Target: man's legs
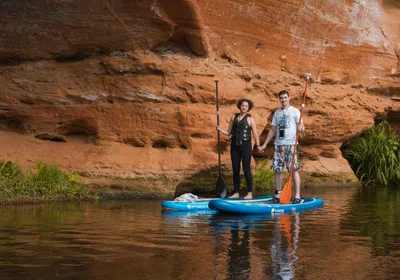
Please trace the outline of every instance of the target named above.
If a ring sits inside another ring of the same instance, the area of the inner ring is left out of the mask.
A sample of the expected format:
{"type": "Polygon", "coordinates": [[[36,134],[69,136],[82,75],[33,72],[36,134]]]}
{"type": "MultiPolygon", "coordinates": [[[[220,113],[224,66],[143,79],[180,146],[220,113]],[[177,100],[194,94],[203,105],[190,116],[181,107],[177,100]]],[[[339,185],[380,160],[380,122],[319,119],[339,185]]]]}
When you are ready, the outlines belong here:
{"type": "Polygon", "coordinates": [[[276,191],[281,191],[282,187],[282,172],[280,171],[275,171],[275,187],[276,191]]]}
{"type": "Polygon", "coordinates": [[[300,198],[300,176],[298,170],[294,170],[293,173],[293,184],[295,191],[295,198],[300,198]]]}
{"type": "MultiPolygon", "coordinates": [[[[292,178],[293,182],[293,186],[295,193],[295,199],[300,199],[300,186],[301,182],[299,173],[298,168],[299,170],[298,161],[298,149],[296,149],[296,155],[295,153],[293,176],[292,178]]],[[[287,156],[286,165],[289,172],[290,172],[291,164],[292,159],[293,155],[294,146],[293,146],[286,152],[288,153],[287,156]]]]}
{"type": "Polygon", "coordinates": [[[284,166],[284,150],[283,146],[279,146],[275,145],[274,148],[274,152],[272,168],[275,172],[275,187],[276,191],[272,202],[275,203],[279,203],[280,194],[282,187],[282,173],[284,166]]]}

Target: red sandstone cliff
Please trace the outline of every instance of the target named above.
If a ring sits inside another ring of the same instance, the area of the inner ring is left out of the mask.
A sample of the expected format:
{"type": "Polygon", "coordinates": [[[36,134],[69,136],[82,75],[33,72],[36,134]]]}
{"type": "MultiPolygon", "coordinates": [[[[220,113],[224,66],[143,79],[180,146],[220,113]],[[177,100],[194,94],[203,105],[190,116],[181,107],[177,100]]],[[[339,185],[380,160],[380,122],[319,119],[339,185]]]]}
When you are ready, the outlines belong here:
{"type": "MultiPolygon", "coordinates": [[[[87,175],[125,177],[155,174],[190,174],[217,165],[214,79],[220,80],[222,125],[226,126],[231,114],[235,112],[235,101],[241,97],[251,98],[256,104],[253,114],[264,137],[270,125],[271,114],[279,105],[275,94],[282,89],[290,89],[293,105],[299,106],[304,86],[303,73],[312,73],[312,82],[307,100],[305,123],[308,129],[300,141],[305,171],[350,172],[347,162],[341,158],[340,145],[372,126],[375,118],[388,117],[395,127],[400,125],[400,3],[396,0],[319,0],[267,1],[230,0],[68,1],[38,1],[34,4],[5,0],[0,2],[0,82],[0,158],[16,160],[28,167],[41,159],[87,175]]],[[[228,140],[224,138],[223,161],[229,169],[228,140]]]]}

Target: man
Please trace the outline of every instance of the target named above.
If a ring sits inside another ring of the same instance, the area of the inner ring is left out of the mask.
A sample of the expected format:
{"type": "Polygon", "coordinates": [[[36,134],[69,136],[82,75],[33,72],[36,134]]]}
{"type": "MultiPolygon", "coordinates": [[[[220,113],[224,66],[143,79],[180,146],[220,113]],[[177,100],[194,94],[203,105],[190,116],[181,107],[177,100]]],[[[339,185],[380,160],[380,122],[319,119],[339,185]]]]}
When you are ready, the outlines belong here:
{"type": "MultiPolygon", "coordinates": [[[[300,111],[290,105],[289,91],[283,90],[279,92],[279,100],[282,107],[273,114],[272,126],[263,145],[258,148],[260,152],[264,150],[272,138],[276,135],[274,145],[274,152],[272,169],[275,171],[275,185],[276,191],[273,197],[272,203],[279,203],[282,186],[282,174],[285,164],[288,171],[290,171],[292,158],[295,145],[296,145],[296,131],[301,132],[305,130],[302,122],[299,126],[300,111]]],[[[295,198],[291,202],[297,204],[303,202],[300,197],[300,178],[298,170],[298,150],[295,156],[293,175],[293,184],[295,188],[295,198]]]]}

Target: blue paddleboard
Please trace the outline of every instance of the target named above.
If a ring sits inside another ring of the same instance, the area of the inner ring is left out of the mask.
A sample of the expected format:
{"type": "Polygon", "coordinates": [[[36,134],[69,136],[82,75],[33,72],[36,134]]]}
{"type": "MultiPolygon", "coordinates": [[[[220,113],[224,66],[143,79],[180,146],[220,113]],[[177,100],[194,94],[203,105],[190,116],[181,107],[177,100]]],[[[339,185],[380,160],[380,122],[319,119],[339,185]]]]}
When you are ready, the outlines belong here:
{"type": "Polygon", "coordinates": [[[217,210],[223,212],[238,214],[261,214],[284,213],[288,213],[301,211],[307,209],[319,207],[323,205],[324,203],[323,199],[319,198],[311,197],[306,198],[302,198],[304,202],[300,204],[274,204],[270,203],[270,199],[266,199],[263,201],[256,201],[248,200],[250,201],[240,200],[213,200],[209,202],[209,208],[213,210],[217,210]]]}
{"type": "Polygon", "coordinates": [[[235,199],[207,198],[200,198],[196,200],[192,201],[178,201],[172,200],[164,201],[162,202],[162,206],[163,210],[174,211],[192,211],[205,210],[209,210],[209,203],[212,202],[221,200],[222,201],[235,201],[240,202],[238,201],[246,202],[250,201],[255,202],[262,202],[271,199],[271,196],[262,196],[257,198],[257,197],[250,200],[245,200],[241,198],[240,199],[234,198],[235,199]]]}

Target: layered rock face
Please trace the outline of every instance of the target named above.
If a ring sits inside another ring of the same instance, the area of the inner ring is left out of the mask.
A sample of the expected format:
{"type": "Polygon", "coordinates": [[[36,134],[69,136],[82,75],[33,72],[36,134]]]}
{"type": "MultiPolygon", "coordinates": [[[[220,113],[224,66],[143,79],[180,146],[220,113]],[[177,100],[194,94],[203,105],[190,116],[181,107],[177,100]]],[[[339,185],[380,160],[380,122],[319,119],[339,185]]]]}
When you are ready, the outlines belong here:
{"type": "MultiPolygon", "coordinates": [[[[237,111],[235,103],[241,97],[251,98],[257,106],[251,111],[257,122],[257,129],[264,139],[269,129],[273,111],[279,107],[277,92],[285,88],[290,91],[292,105],[299,107],[305,83],[304,72],[312,73],[305,111],[306,132],[300,139],[303,170],[313,172],[352,172],[340,152],[341,145],[373,125],[375,118],[383,118],[387,115],[395,127],[399,127],[400,97],[400,6],[396,0],[339,0],[251,1],[239,0],[63,1],[37,1],[31,3],[4,0],[0,4],[0,46],[0,92],[0,157],[18,161],[28,167],[41,159],[85,175],[126,178],[139,176],[189,174],[215,167],[217,163],[215,100],[215,80],[219,80],[221,125],[226,128],[231,115],[237,111]]],[[[222,161],[226,169],[230,169],[229,140],[223,137],[222,161]]]]}

